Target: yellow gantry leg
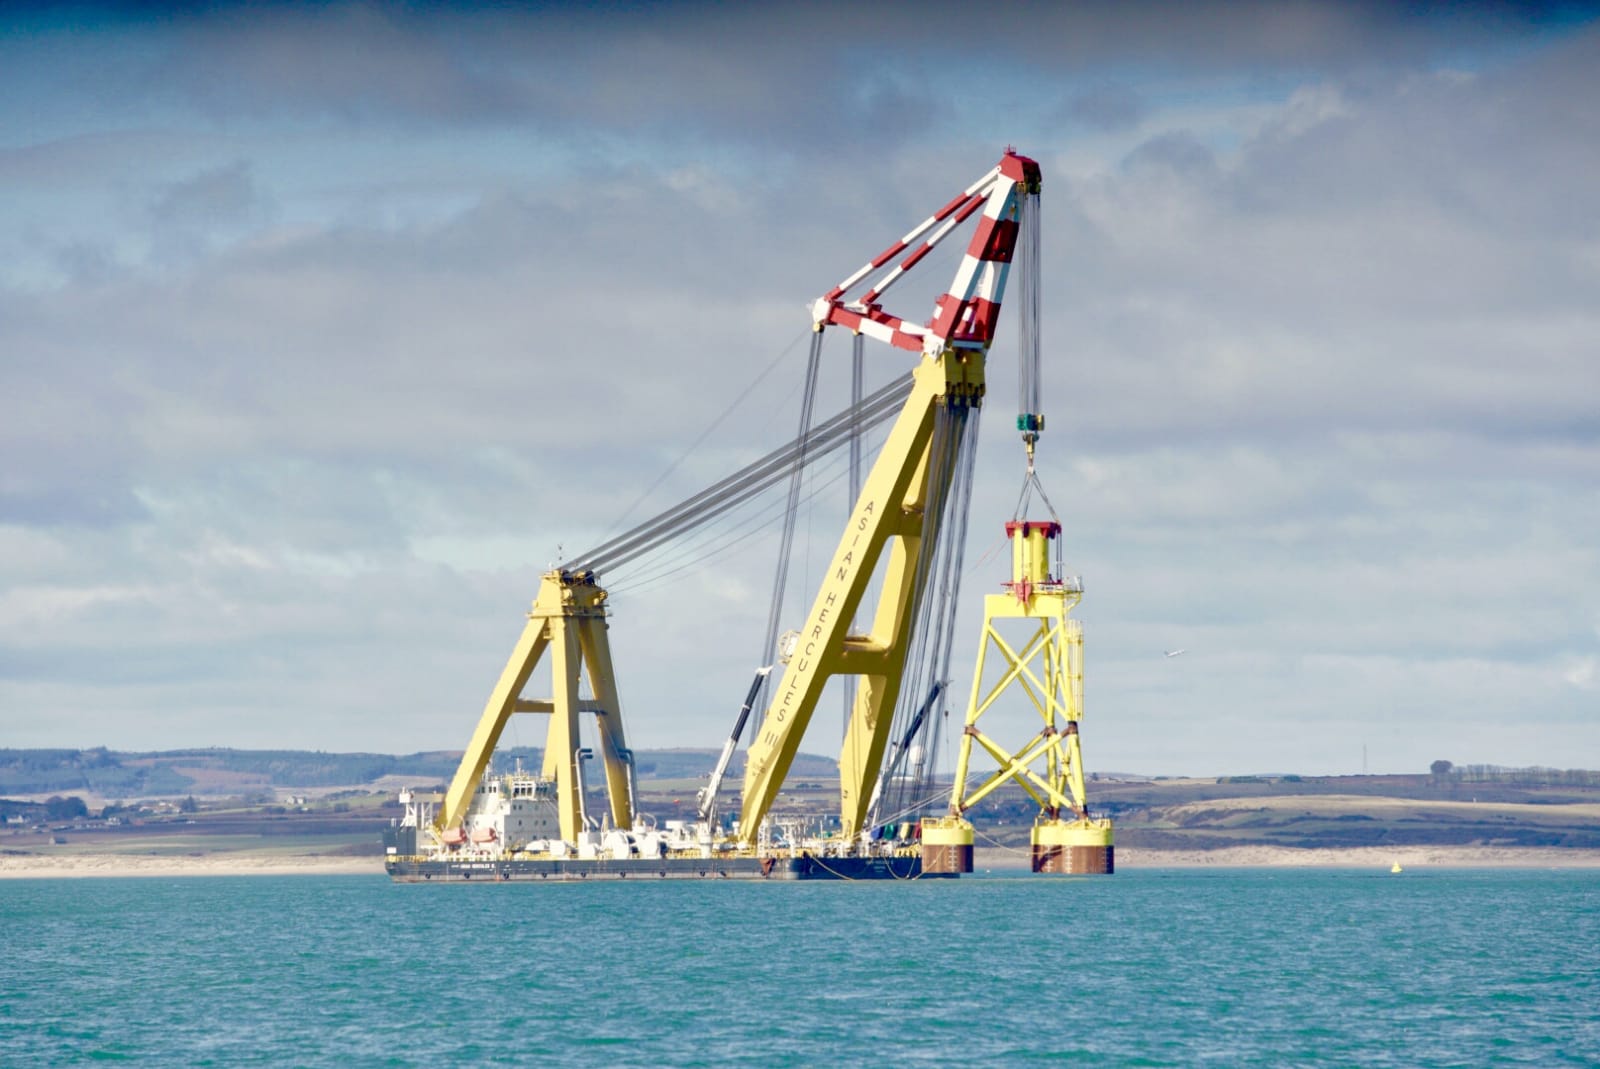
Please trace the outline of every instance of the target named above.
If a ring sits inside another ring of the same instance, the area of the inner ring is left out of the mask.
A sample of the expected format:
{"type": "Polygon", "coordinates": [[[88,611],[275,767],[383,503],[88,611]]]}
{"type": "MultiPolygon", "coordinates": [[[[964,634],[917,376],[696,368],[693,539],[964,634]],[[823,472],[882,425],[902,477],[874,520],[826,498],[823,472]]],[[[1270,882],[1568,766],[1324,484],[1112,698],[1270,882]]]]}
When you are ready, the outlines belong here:
{"type": "Polygon", "coordinates": [[[469,808],[474,793],[503,730],[533,669],[541,658],[549,642],[548,628],[543,620],[531,617],[486,705],[435,819],[435,829],[441,830],[458,826],[469,808]]]}
{"type": "Polygon", "coordinates": [[[627,829],[632,826],[635,797],[635,769],[626,742],[604,617],[600,615],[579,618],[578,634],[581,653],[594,702],[612,822],[616,828],[627,829]]]}
{"type": "Polygon", "coordinates": [[[550,715],[544,754],[543,776],[556,780],[561,835],[572,843],[583,829],[579,771],[579,712],[597,714],[613,823],[627,829],[633,824],[632,771],[612,667],[605,618],[606,593],[589,572],[546,572],[522,634],[489,699],[436,818],[435,829],[440,831],[460,825],[510,715],[516,711],[550,715]],[[523,699],[522,692],[547,649],[551,652],[552,696],[547,699],[523,699]],[[585,700],[579,693],[580,674],[586,674],[593,697],[585,700]]]}
{"type": "Polygon", "coordinates": [[[556,779],[558,812],[562,839],[575,843],[580,832],[585,830],[582,818],[583,803],[579,765],[579,729],[577,704],[581,662],[576,627],[556,626],[550,642],[553,709],[548,727],[543,770],[545,777],[556,779]]]}

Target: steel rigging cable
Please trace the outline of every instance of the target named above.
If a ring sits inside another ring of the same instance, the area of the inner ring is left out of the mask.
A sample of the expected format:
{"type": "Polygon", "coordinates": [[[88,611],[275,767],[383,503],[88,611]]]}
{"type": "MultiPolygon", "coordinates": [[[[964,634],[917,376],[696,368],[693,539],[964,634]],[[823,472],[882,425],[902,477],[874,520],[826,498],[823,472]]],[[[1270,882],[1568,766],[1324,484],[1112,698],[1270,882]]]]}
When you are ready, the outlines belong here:
{"type": "MultiPolygon", "coordinates": [[[[758,663],[770,663],[767,659],[777,657],[776,645],[785,595],[799,499],[807,458],[806,453],[819,371],[823,334],[820,330],[813,333],[801,403],[800,422],[796,441],[802,443],[793,461],[782,533],[780,537],[774,581],[765,636],[759,652],[758,663]]],[[[855,423],[852,418],[850,441],[855,441],[855,423]]],[[[758,683],[757,691],[765,688],[758,683]]]]}
{"type": "Polygon", "coordinates": [[[1016,424],[1025,445],[1030,472],[1033,464],[1034,445],[1044,428],[1041,393],[1040,358],[1040,195],[1035,192],[1022,197],[1018,202],[1019,226],[1016,260],[1019,278],[1019,357],[1018,361],[1019,411],[1016,424]]]}
{"type": "Polygon", "coordinates": [[[854,427],[872,428],[896,414],[910,391],[912,376],[909,371],[865,398],[860,405],[844,410],[804,435],[651,519],[597,547],[562,563],[563,571],[602,571],[629,562],[659,545],[698,528],[792,474],[796,457],[808,457],[813,461],[847,445],[854,427]]]}
{"type": "MultiPolygon", "coordinates": [[[[778,523],[783,516],[785,501],[762,503],[756,509],[730,510],[721,524],[692,532],[660,548],[659,552],[636,557],[610,572],[607,588],[612,594],[635,594],[659,585],[672,577],[725,554],[740,544],[748,543],[753,535],[778,523]],[[626,576],[619,581],[615,577],[620,574],[626,576]],[[639,570],[648,564],[648,571],[639,570]]],[[[847,476],[847,467],[835,456],[814,459],[810,467],[817,473],[799,501],[802,506],[810,505],[847,476]]],[[[751,497],[745,506],[761,502],[761,497],[751,497]]]]}

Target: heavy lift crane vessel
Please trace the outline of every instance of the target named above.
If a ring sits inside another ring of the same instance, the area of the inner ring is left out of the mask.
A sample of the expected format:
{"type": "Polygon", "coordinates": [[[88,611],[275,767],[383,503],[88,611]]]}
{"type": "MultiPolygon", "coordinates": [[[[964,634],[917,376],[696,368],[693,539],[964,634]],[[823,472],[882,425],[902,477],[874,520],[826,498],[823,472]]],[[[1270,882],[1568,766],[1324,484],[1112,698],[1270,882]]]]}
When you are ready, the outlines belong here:
{"type": "MultiPolygon", "coordinates": [[[[841,754],[840,835],[829,837],[827,875],[846,858],[888,854],[914,863],[855,870],[858,875],[915,875],[924,859],[911,843],[878,843],[873,834],[885,782],[884,760],[899,707],[919,709],[903,739],[896,740],[894,766],[898,766],[947,681],[948,641],[933,656],[927,700],[900,701],[908,656],[928,641],[929,591],[942,573],[946,588],[958,582],[976,418],[986,391],[985,364],[1024,219],[1031,213],[1036,225],[1041,176],[1036,162],[1008,150],[988,173],[813,304],[812,375],[823,334],[833,327],[872,339],[919,355],[908,385],[901,379],[815,429],[755,465],[648,523],[545,574],[526,626],[488,702],[449,788],[426,828],[439,851],[465,843],[462,824],[511,713],[548,714],[541,782],[553,785],[560,839],[527,846],[522,856],[536,860],[541,849],[567,859],[597,824],[584,812],[579,714],[597,717],[612,828],[636,830],[635,773],[625,736],[605,624],[606,594],[597,573],[706,519],[732,497],[771,486],[812,455],[835,448],[862,427],[899,412],[854,502],[844,533],[780,674],[772,664],[759,670],[735,729],[701,798],[697,828],[650,840],[650,863],[678,855],[717,859],[771,855],[768,817],[827,682],[837,676],[857,681],[841,754]],[[932,317],[920,326],[885,311],[881,297],[958,226],[976,216],[976,227],[950,287],[936,300],[932,317]],[[717,790],[748,714],[770,679],[776,679],[748,753],[740,814],[733,839],[721,837],[712,822],[717,790]],[[548,698],[523,697],[531,673],[548,652],[553,692],[548,698]],[[864,634],[851,630],[876,575],[879,593],[864,634]],[[940,541],[956,545],[954,566],[934,560],[940,541]],[[852,297],[870,275],[897,260],[863,291],[852,297]],[[580,696],[579,676],[587,676],[591,697],[580,696]]],[[[965,863],[935,843],[933,873],[970,871],[970,848],[965,863]]],[[[1041,418],[1027,413],[1019,423],[1031,457],[1041,418]]],[[[947,589],[938,630],[948,632],[955,591],[947,589]]],[[[807,852],[793,842],[786,844],[790,858],[807,852]]],[[[771,856],[758,871],[772,874],[771,856]]]]}

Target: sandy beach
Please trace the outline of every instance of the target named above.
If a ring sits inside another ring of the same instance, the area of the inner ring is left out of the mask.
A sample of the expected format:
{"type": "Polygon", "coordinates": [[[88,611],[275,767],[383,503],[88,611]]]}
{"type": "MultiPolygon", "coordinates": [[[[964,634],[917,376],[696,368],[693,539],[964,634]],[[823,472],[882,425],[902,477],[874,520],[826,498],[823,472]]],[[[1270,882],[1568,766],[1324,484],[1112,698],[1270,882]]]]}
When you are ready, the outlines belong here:
{"type": "MultiPolygon", "coordinates": [[[[1329,849],[1304,850],[1256,845],[1208,851],[1157,851],[1118,847],[1115,860],[1119,870],[1169,868],[1319,868],[1388,869],[1397,861],[1406,871],[1445,868],[1600,868],[1600,850],[1475,847],[1441,847],[1329,849]]],[[[241,876],[246,875],[380,875],[383,869],[379,858],[231,854],[184,857],[106,854],[0,855],[0,878],[241,876]]],[[[982,846],[974,854],[977,872],[1028,869],[1028,856],[1024,851],[982,846]]]]}
{"type": "Polygon", "coordinates": [[[190,857],[95,854],[38,855],[0,855],[0,878],[240,876],[245,875],[381,875],[383,871],[380,858],[227,854],[218,854],[190,857]]]}

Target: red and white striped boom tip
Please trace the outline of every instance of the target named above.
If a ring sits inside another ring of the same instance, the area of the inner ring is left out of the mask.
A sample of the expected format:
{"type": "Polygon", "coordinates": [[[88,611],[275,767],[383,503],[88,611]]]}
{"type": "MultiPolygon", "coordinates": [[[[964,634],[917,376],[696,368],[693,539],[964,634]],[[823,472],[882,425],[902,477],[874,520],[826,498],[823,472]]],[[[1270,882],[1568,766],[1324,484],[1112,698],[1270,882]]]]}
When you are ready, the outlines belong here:
{"type": "Polygon", "coordinates": [[[1018,234],[1019,197],[1039,193],[1042,175],[1036,161],[1007,150],[995,167],[934,214],[818,300],[811,306],[817,330],[835,324],[906,350],[937,354],[947,348],[987,349],[991,343],[1018,234]],[[884,311],[878,303],[882,295],[958,226],[982,208],[980,220],[949,290],[936,300],[933,317],[920,327],[884,311]],[[911,253],[853,300],[844,297],[870,274],[910,249],[911,253]]]}

